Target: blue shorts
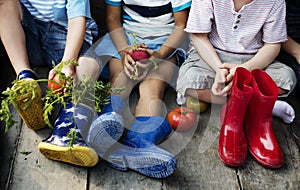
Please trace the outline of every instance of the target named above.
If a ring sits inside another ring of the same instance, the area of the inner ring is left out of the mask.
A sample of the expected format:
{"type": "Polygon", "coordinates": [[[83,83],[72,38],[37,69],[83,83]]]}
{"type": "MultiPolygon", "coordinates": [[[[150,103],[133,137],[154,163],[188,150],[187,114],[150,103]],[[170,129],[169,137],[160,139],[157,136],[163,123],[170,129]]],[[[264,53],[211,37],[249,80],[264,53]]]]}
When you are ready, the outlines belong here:
{"type": "MultiPolygon", "coordinates": [[[[43,22],[34,18],[26,8],[21,3],[22,11],[22,23],[23,29],[25,33],[26,39],[26,45],[30,64],[37,65],[52,66],[52,61],[56,64],[60,63],[64,53],[66,42],[67,31],[65,27],[59,25],[53,22],[43,22]]],[[[84,54],[91,46],[88,42],[84,41],[83,45],[80,51],[80,56],[84,54]]]]}
{"type": "MultiPolygon", "coordinates": [[[[102,65],[103,70],[101,74],[102,77],[108,78],[108,68],[107,64],[112,57],[119,59],[121,59],[121,57],[110,37],[109,33],[103,37],[95,43],[92,46],[85,56],[90,55],[88,56],[93,58],[96,56],[98,57],[97,62],[101,63],[102,65]]],[[[158,50],[166,40],[167,40],[168,36],[161,36],[163,37],[158,37],[150,39],[145,39],[137,37],[136,37],[138,44],[140,43],[144,43],[148,48],[154,50],[158,50]]],[[[171,56],[175,56],[177,60],[177,65],[179,66],[185,61],[186,57],[186,53],[185,49],[187,49],[185,45],[183,45],[183,47],[178,48],[171,53],[166,59],[173,57],[171,56]]],[[[128,33],[126,33],[127,38],[129,46],[130,45],[134,44],[133,43],[134,38],[128,33]]]]}

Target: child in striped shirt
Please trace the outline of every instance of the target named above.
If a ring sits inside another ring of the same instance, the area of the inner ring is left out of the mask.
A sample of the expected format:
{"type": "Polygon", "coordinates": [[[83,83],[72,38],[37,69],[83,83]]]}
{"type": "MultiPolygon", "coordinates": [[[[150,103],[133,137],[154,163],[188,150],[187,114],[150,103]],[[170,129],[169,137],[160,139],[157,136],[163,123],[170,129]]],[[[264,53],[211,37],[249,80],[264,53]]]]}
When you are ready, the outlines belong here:
{"type": "MultiPolygon", "coordinates": [[[[193,46],[188,58],[180,69],[177,85],[178,98],[177,100],[179,104],[184,104],[187,96],[191,96],[205,102],[224,103],[224,97],[229,94],[231,86],[229,85],[237,67],[244,67],[250,70],[257,69],[264,69],[273,79],[277,84],[280,90],[280,97],[287,97],[294,88],[296,84],[295,76],[291,69],[285,65],[275,60],[280,48],[282,42],[287,41],[285,22],[285,4],[283,0],[276,1],[250,0],[245,2],[221,0],[222,1],[202,0],[195,0],[192,5],[187,25],[186,32],[191,33],[193,46]]],[[[279,100],[275,103],[273,114],[282,118],[284,122],[288,123],[292,122],[295,116],[295,112],[291,106],[285,102],[279,100]]]]}
{"type": "MultiPolygon", "coordinates": [[[[31,64],[36,65],[52,66],[52,61],[56,64],[72,60],[79,61],[79,66],[69,65],[64,65],[62,71],[66,76],[75,76],[76,79],[82,80],[85,75],[90,75],[92,79],[97,79],[101,65],[97,62],[97,58],[85,57],[85,54],[92,44],[93,36],[97,35],[97,26],[90,13],[90,4],[89,0],[71,0],[67,1],[63,0],[0,0],[0,36],[8,55],[12,65],[17,75],[17,79],[24,83],[34,83],[33,79],[37,79],[37,75],[31,69],[31,64]]],[[[51,159],[83,166],[91,166],[96,164],[98,160],[97,154],[90,148],[86,146],[85,142],[78,138],[74,144],[76,148],[72,151],[73,155],[64,156],[69,153],[69,148],[67,134],[74,126],[74,122],[70,125],[66,125],[66,117],[69,121],[74,111],[73,105],[69,104],[66,108],[62,108],[57,120],[51,137],[40,143],[39,148],[42,153],[47,157],[51,159]]],[[[43,111],[31,113],[26,112],[19,112],[28,127],[35,130],[44,127],[44,122],[38,123],[37,129],[27,123],[28,115],[33,115],[37,118],[43,118],[43,111]]],[[[49,80],[55,77],[54,69],[49,72],[49,80]]],[[[41,89],[36,82],[37,89],[41,89]]],[[[35,99],[42,98],[38,95],[35,99]]]]}
{"type": "Polygon", "coordinates": [[[295,74],[291,68],[275,60],[280,50],[281,44],[287,40],[285,20],[285,0],[272,0],[268,1],[262,0],[193,0],[185,32],[191,33],[193,47],[187,59],[180,69],[177,84],[177,100],[179,104],[184,104],[187,95],[205,102],[224,104],[221,110],[220,119],[220,129],[218,149],[219,156],[225,165],[236,167],[241,165],[246,161],[248,150],[259,163],[269,168],[277,168],[282,166],[284,161],[283,154],[272,128],[272,114],[281,118],[287,123],[292,122],[295,116],[294,109],[285,101],[277,100],[277,96],[287,97],[295,87],[296,83],[295,74]]]}

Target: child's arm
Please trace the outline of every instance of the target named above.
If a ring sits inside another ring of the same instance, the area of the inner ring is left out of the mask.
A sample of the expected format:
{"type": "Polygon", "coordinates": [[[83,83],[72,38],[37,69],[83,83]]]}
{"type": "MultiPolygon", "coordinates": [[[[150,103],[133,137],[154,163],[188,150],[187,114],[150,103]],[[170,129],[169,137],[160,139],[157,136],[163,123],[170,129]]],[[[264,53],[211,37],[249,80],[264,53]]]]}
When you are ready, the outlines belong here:
{"type": "Polygon", "coordinates": [[[248,61],[241,65],[249,70],[258,69],[263,69],[265,68],[274,61],[278,54],[279,54],[281,46],[281,43],[265,43],[262,48],[258,51],[254,57],[248,61]]]}
{"type": "Polygon", "coordinates": [[[219,65],[220,67],[222,63],[216,52],[209,39],[208,38],[208,34],[206,33],[196,33],[192,34],[192,41],[194,46],[201,57],[211,68],[217,72],[219,69],[219,65]]]}
{"type": "Polygon", "coordinates": [[[221,68],[225,68],[229,70],[230,72],[231,73],[227,76],[227,80],[231,81],[233,77],[236,69],[238,67],[243,67],[251,71],[251,70],[256,69],[263,69],[265,68],[274,61],[278,54],[279,54],[281,46],[281,43],[265,43],[261,49],[257,52],[255,56],[248,61],[240,65],[227,63],[223,63],[221,67],[221,68]]]}
{"type": "Polygon", "coordinates": [[[124,49],[128,48],[127,38],[126,38],[124,30],[122,26],[121,15],[121,8],[122,7],[109,5],[107,3],[106,10],[106,16],[107,28],[111,38],[113,41],[115,46],[118,51],[119,52],[124,49]]]}
{"type": "MultiPolygon", "coordinates": [[[[86,21],[85,17],[77,17],[70,19],[68,22],[68,28],[67,35],[66,44],[62,61],[77,60],[78,58],[79,53],[83,43],[85,34],[86,26],[86,21]]],[[[62,74],[63,73],[67,76],[71,76],[75,74],[74,67],[75,66],[64,66],[62,70],[62,74]]],[[[51,79],[53,78],[55,74],[53,70],[50,70],[48,78],[51,79]]]]}
{"type": "Polygon", "coordinates": [[[86,29],[86,18],[84,17],[75,17],[77,18],[73,18],[68,21],[68,29],[67,36],[66,45],[62,61],[73,60],[71,59],[77,60],[79,53],[83,43],[86,29]]]}
{"type": "Polygon", "coordinates": [[[125,32],[122,26],[121,13],[121,7],[117,6],[107,5],[106,10],[106,17],[107,27],[111,38],[116,48],[122,57],[122,62],[124,66],[125,72],[129,77],[131,75],[129,74],[134,72],[134,68],[131,66],[134,62],[134,61],[131,57],[131,56],[125,53],[121,53],[122,50],[125,50],[129,52],[133,51],[134,48],[127,43],[127,39],[125,35],[125,32]]]}
{"type": "Polygon", "coordinates": [[[216,73],[216,75],[214,83],[211,90],[214,95],[221,96],[226,96],[230,89],[230,86],[225,86],[225,83],[228,82],[226,79],[228,72],[227,68],[221,68],[219,67],[223,64],[222,63],[216,52],[209,39],[208,38],[208,34],[206,33],[196,33],[192,34],[192,41],[194,46],[201,57],[216,73]]]}
{"type": "Polygon", "coordinates": [[[151,58],[157,59],[157,61],[165,59],[165,58],[177,48],[182,41],[182,40],[186,40],[186,35],[188,35],[184,32],[184,28],[185,29],[189,11],[189,9],[184,9],[184,10],[176,12],[173,13],[175,22],[175,27],[172,32],[167,39],[160,48],[159,50],[152,53],[151,58]]]}
{"type": "Polygon", "coordinates": [[[282,49],[289,54],[295,58],[300,65],[300,44],[298,43],[290,37],[288,35],[288,41],[284,42],[282,45],[282,49]]]}

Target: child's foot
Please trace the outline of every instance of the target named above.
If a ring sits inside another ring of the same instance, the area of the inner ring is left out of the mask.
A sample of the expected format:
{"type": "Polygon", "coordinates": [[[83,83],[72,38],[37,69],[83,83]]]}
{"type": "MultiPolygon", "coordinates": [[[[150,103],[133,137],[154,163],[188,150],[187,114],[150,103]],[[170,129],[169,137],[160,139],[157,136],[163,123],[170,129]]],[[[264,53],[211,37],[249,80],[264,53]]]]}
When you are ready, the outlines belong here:
{"type": "Polygon", "coordinates": [[[295,112],[292,106],[287,103],[288,102],[277,100],[275,103],[275,104],[272,111],[273,116],[275,116],[281,118],[285,123],[289,123],[293,122],[293,121],[295,117],[295,112]]]}

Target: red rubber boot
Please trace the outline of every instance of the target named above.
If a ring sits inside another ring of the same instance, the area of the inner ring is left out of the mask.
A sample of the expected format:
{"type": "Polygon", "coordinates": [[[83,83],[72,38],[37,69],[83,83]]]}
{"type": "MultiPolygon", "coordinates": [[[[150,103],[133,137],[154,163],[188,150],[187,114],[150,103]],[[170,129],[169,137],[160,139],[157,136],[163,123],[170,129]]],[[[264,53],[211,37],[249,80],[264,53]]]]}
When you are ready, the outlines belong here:
{"type": "Polygon", "coordinates": [[[253,79],[252,78],[251,72],[243,68],[237,68],[233,81],[232,90],[231,94],[225,105],[222,108],[220,116],[221,128],[219,140],[219,144],[218,151],[220,159],[228,166],[236,167],[242,165],[245,161],[247,157],[247,152],[248,148],[246,138],[244,132],[244,115],[249,102],[252,96],[253,92],[251,85],[253,79]]]}
{"type": "Polygon", "coordinates": [[[252,71],[253,78],[254,78],[252,87],[254,91],[253,96],[250,102],[245,115],[245,130],[248,142],[249,151],[257,162],[261,164],[266,167],[273,168],[278,168],[282,166],[284,161],[283,154],[275,136],[274,131],[272,125],[272,110],[274,106],[276,100],[278,96],[279,90],[276,84],[268,74],[261,70],[257,69],[252,71]]]}

